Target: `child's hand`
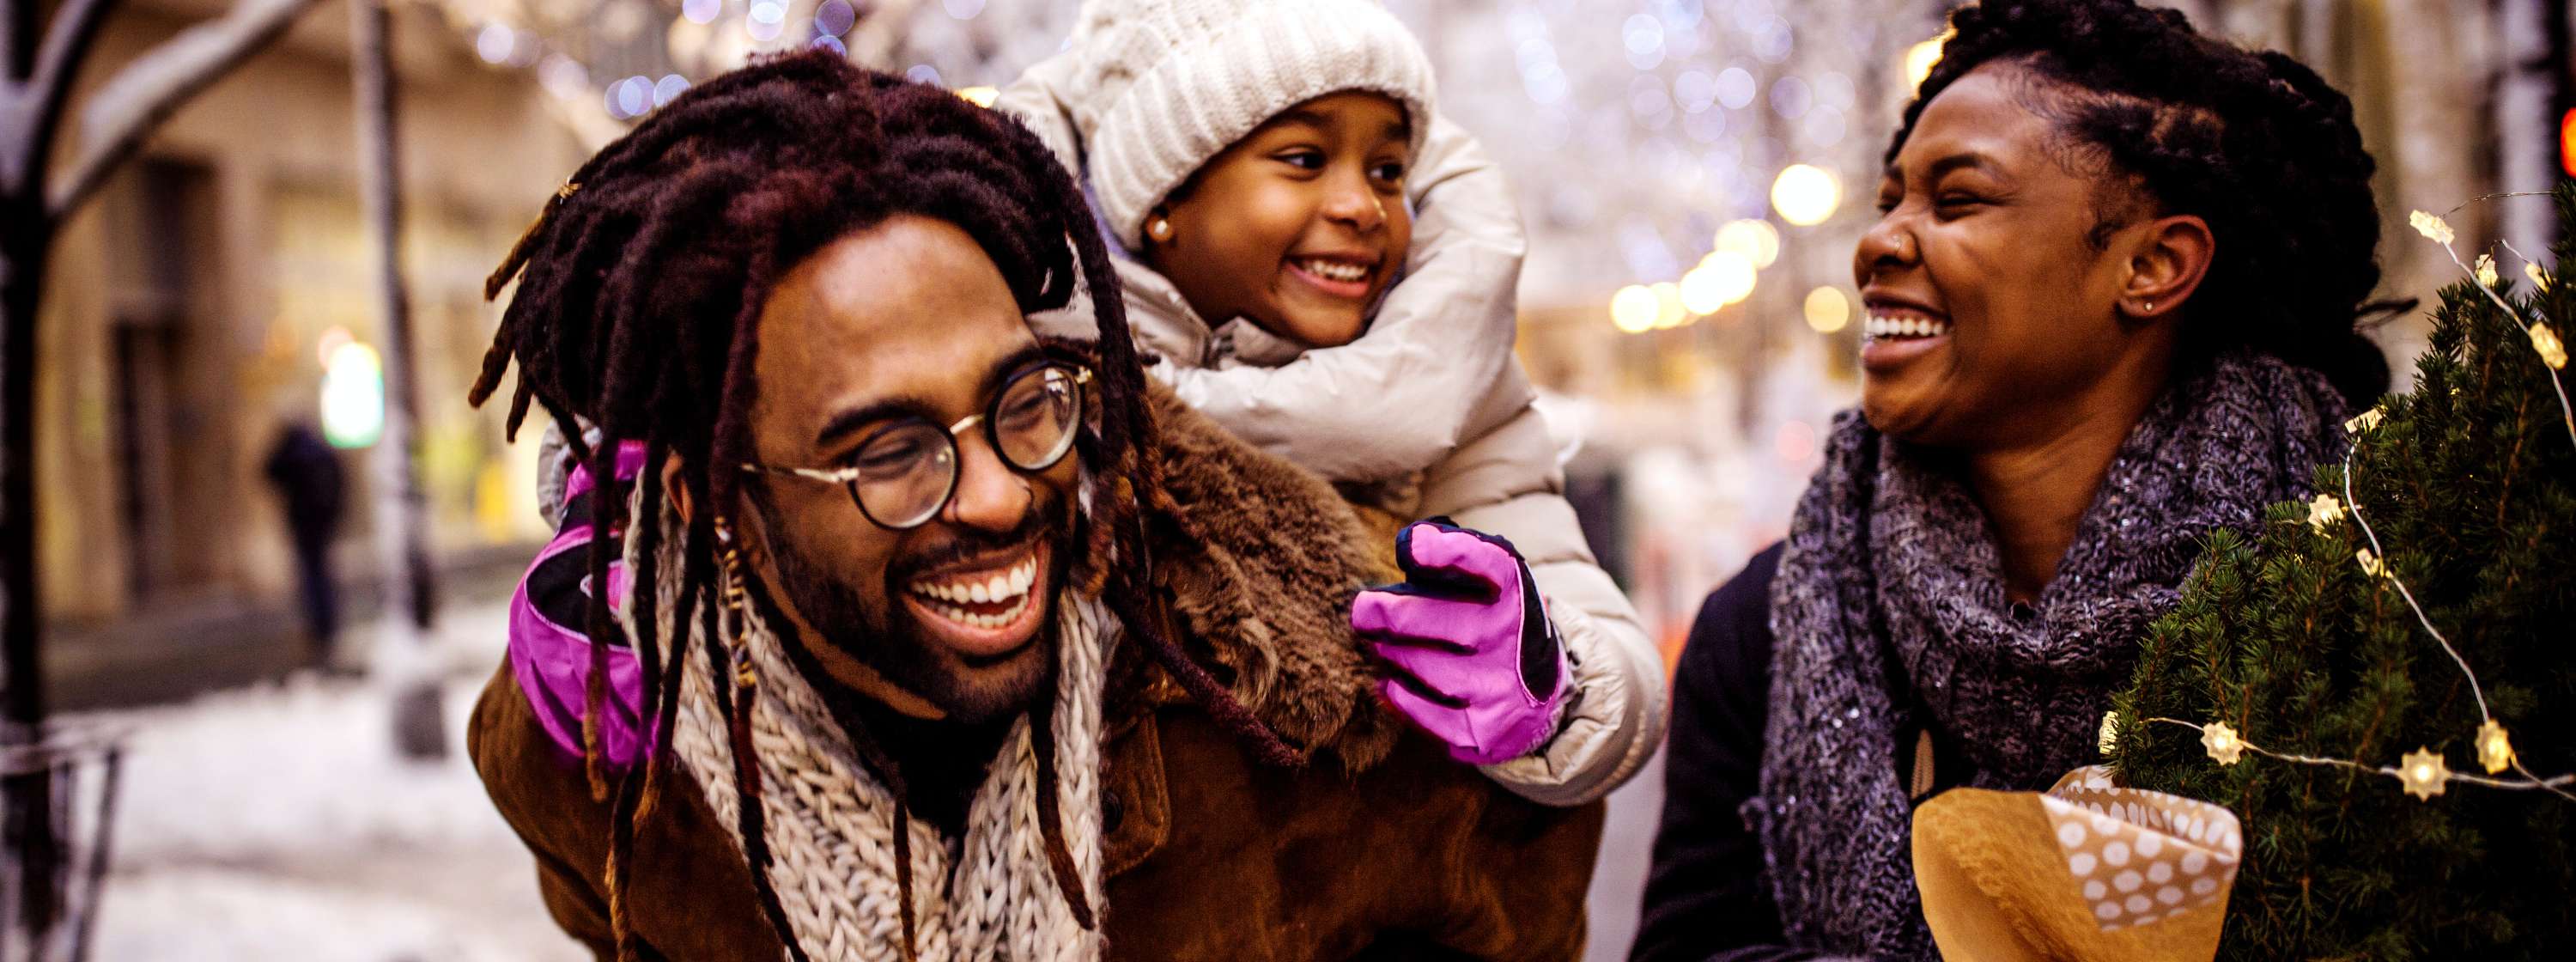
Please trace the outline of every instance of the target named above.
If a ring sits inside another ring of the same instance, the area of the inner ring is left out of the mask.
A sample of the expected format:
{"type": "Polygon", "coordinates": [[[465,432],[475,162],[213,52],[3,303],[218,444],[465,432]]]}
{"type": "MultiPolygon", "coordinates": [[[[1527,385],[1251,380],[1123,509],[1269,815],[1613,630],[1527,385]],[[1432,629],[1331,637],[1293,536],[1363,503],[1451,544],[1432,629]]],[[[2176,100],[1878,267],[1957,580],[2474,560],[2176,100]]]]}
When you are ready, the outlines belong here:
{"type": "Polygon", "coordinates": [[[1506,539],[1454,526],[1444,517],[1408,525],[1397,537],[1397,557],[1407,581],[1362,591],[1350,616],[1353,627],[1393,669],[1382,690],[1389,701],[1420,726],[1447,742],[1455,759],[1474,764],[1495,764],[1525,755],[1550,738],[1568,689],[1565,653],[1520,556],[1506,539]]]}

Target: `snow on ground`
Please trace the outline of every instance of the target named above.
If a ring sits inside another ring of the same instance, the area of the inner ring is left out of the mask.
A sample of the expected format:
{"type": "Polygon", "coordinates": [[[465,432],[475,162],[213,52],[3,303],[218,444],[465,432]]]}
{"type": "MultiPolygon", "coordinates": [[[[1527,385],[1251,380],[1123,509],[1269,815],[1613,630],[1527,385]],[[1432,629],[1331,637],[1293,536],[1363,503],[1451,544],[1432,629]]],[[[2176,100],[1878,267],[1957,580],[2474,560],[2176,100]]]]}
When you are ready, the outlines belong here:
{"type": "Polygon", "coordinates": [[[463,753],[463,729],[472,701],[500,657],[505,609],[496,603],[446,611],[426,665],[440,676],[451,751],[443,761],[411,762],[397,757],[391,737],[391,687],[375,681],[302,675],[279,683],[210,695],[186,705],[83,715],[72,723],[109,725],[130,733],[113,844],[114,862],[102,901],[93,958],[118,960],[348,960],[352,962],[550,962],[587,956],[552,924],[538,897],[530,855],[496,813],[463,753]]]}

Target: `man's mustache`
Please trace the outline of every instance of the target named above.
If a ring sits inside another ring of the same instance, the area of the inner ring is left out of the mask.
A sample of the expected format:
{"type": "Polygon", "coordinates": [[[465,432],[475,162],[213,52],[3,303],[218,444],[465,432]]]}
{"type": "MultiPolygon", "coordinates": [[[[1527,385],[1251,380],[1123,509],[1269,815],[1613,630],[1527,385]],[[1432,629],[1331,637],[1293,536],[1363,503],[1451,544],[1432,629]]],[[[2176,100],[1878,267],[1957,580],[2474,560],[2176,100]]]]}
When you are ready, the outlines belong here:
{"type": "Polygon", "coordinates": [[[1011,552],[1038,542],[1060,524],[1034,505],[1012,529],[999,533],[975,529],[960,530],[949,543],[904,556],[888,566],[889,581],[902,585],[922,573],[937,570],[980,557],[1011,552]]]}

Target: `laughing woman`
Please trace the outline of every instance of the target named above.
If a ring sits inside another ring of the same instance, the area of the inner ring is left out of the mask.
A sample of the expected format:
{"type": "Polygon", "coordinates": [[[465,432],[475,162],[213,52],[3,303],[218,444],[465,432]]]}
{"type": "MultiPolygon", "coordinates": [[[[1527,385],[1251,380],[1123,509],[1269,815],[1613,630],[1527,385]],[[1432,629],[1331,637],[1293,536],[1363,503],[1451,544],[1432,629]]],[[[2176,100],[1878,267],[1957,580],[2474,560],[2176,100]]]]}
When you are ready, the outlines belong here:
{"type": "Polygon", "coordinates": [[[2096,723],[2132,665],[2145,625],[2169,608],[2211,530],[2251,528],[2266,504],[2302,495],[2316,464],[2338,450],[2343,412],[2385,390],[2387,365],[2355,328],[2378,277],[2371,171],[2346,97],[2287,55],[2243,50],[2195,33],[2180,14],[2117,0],[1990,0],[1954,14],[1955,35],[1893,138],[1878,196],[1882,216],[1855,251],[1854,276],[1869,310],[1861,407],[1837,419],[1824,464],[1799,504],[1786,544],[1764,553],[1704,606],[1679,668],[1666,802],[1637,960],[1931,956],[1908,855],[1911,807],[1946,787],[2040,789],[2092,758],[2096,723]]]}

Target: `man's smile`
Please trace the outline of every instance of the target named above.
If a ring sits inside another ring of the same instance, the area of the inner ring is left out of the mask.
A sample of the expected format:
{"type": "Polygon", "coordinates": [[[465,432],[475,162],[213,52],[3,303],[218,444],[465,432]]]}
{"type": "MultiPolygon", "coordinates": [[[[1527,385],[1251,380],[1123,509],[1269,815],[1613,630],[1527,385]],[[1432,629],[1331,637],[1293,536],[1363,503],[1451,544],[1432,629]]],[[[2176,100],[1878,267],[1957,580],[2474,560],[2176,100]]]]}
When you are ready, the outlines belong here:
{"type": "Polygon", "coordinates": [[[914,577],[905,584],[904,598],[924,630],[971,659],[987,659],[1012,653],[1032,639],[1046,606],[1042,602],[1051,585],[1050,551],[1041,540],[1005,555],[980,559],[963,566],[914,577]]]}

